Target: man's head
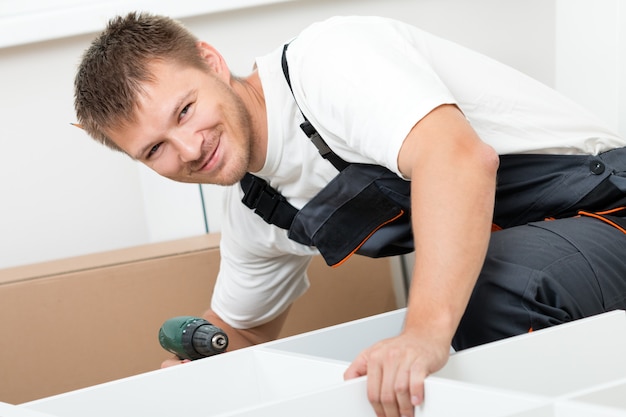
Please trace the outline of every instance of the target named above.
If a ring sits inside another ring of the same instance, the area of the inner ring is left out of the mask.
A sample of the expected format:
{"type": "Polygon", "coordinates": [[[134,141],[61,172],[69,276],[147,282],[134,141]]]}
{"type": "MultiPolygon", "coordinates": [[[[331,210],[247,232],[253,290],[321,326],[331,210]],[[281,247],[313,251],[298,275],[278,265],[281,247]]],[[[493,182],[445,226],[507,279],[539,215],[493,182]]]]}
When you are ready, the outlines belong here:
{"type": "Polygon", "coordinates": [[[200,69],[206,69],[205,62],[198,53],[197,45],[198,39],[176,21],[165,17],[146,14],[131,13],[111,20],[104,31],[96,38],[85,52],[75,78],[75,108],[79,124],[95,139],[116,150],[121,150],[108,136],[107,131],[113,126],[123,125],[133,121],[135,107],[144,82],[153,80],[148,65],[155,60],[171,60],[200,69]]]}
{"type": "Polygon", "coordinates": [[[132,13],[126,16],[113,19],[85,53],[75,79],[75,107],[79,124],[95,139],[144,163],[161,175],[177,181],[222,184],[232,184],[240,180],[250,167],[253,139],[250,113],[239,94],[244,94],[249,84],[232,76],[221,55],[212,46],[199,41],[177,22],[165,17],[132,13]]]}

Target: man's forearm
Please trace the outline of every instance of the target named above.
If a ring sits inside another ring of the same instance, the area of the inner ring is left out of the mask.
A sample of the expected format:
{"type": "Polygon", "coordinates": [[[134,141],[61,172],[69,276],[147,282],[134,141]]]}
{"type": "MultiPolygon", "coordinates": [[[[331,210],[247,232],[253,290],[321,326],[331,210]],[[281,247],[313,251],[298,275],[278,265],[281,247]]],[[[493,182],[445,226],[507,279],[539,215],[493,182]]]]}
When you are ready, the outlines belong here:
{"type": "Polygon", "coordinates": [[[415,265],[409,300],[409,310],[407,314],[407,328],[427,323],[452,338],[469,299],[484,260],[490,236],[495,193],[495,170],[491,167],[482,168],[480,156],[476,156],[477,162],[465,156],[459,161],[450,161],[449,169],[436,170],[440,162],[432,159],[422,167],[423,172],[437,172],[427,178],[412,178],[412,187],[415,252],[415,265]],[[428,166],[433,163],[432,170],[428,166]]]}
{"type": "Polygon", "coordinates": [[[229,345],[228,350],[234,350],[270,341],[277,338],[289,312],[290,308],[287,308],[285,311],[271,321],[253,328],[247,329],[237,329],[230,326],[218,315],[210,309],[203,314],[203,318],[220,328],[226,333],[229,339],[229,345]]]}
{"type": "Polygon", "coordinates": [[[407,317],[407,328],[434,327],[451,339],[463,313],[483,264],[490,236],[494,205],[498,158],[493,149],[482,142],[460,112],[454,106],[441,106],[417,124],[406,148],[407,152],[400,161],[411,178],[412,217],[415,248],[415,261],[407,317]]]}

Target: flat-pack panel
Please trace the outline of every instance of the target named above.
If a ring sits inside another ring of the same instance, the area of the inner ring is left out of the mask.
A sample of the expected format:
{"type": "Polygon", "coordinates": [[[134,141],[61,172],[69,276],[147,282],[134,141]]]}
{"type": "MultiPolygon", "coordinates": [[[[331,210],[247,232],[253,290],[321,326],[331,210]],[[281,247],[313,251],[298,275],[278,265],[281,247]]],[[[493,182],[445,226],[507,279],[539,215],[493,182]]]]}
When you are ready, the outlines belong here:
{"type": "Polygon", "coordinates": [[[465,350],[452,356],[445,368],[435,374],[441,378],[455,380],[491,387],[553,397],[560,396],[593,386],[617,380],[626,376],[626,361],[623,356],[626,351],[626,315],[622,310],[604,314],[465,350]]]}
{"type": "MultiPolygon", "coordinates": [[[[172,367],[24,404],[20,407],[59,417],[107,416],[152,417],[179,415],[187,417],[246,417],[259,416],[286,417],[296,415],[303,417],[375,416],[366,396],[367,377],[344,381],[343,373],[356,354],[376,341],[396,335],[402,330],[405,309],[379,315],[172,367]]],[[[626,364],[622,357],[626,347],[626,312],[616,311],[451,354],[446,367],[426,379],[426,402],[415,410],[419,417],[593,417],[626,417],[626,364]]]]}

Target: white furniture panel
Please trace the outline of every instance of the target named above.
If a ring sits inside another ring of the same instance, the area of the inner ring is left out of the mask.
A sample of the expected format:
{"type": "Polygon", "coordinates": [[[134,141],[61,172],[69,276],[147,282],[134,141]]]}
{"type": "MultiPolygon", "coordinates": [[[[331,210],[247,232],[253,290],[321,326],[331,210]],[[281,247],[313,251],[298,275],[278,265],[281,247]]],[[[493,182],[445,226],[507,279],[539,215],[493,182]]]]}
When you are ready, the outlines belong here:
{"type": "Polygon", "coordinates": [[[227,415],[235,409],[256,409],[265,404],[342,383],[345,364],[317,360],[284,353],[279,354],[262,349],[244,349],[227,354],[195,361],[184,365],[161,370],[33,402],[28,408],[47,412],[61,417],[110,417],[135,416],[168,417],[180,415],[185,417],[227,415]]]}
{"type": "Polygon", "coordinates": [[[563,395],[596,385],[626,377],[626,361],[624,357],[626,350],[626,318],[623,310],[609,313],[496,342],[459,352],[451,358],[446,367],[435,375],[442,378],[461,381],[496,388],[554,397],[563,395]]]}
{"type": "MultiPolygon", "coordinates": [[[[352,322],[161,370],[24,404],[19,407],[58,417],[107,416],[155,417],[176,415],[193,416],[242,417],[262,416],[283,417],[296,415],[306,417],[360,416],[375,417],[366,395],[366,377],[343,382],[343,372],[356,354],[376,341],[398,334],[401,330],[405,311],[399,310],[377,316],[352,322]]],[[[416,409],[416,416],[427,417],[589,417],[626,417],[626,361],[622,360],[626,347],[626,312],[615,311],[575,322],[481,346],[453,354],[445,367],[426,379],[426,403],[416,409]]],[[[17,414],[7,414],[8,417],[31,417],[17,414]]]]}
{"type": "Polygon", "coordinates": [[[483,417],[498,417],[505,416],[529,409],[533,410],[546,403],[546,399],[541,397],[489,387],[485,387],[431,376],[425,381],[425,396],[427,400],[416,412],[416,416],[425,417],[466,417],[470,416],[483,417]]]}
{"type": "Polygon", "coordinates": [[[35,411],[22,407],[2,402],[0,402],[0,416],[5,417],[54,417],[54,416],[35,411]]]}
{"type": "Polygon", "coordinates": [[[595,390],[589,393],[573,397],[571,402],[571,404],[578,403],[578,404],[582,403],[592,405],[596,407],[602,407],[608,410],[617,411],[622,413],[626,413],[626,378],[615,385],[595,390]]]}
{"type": "Polygon", "coordinates": [[[307,333],[306,336],[296,336],[275,341],[265,344],[267,348],[288,352],[292,352],[341,361],[349,363],[363,350],[380,340],[398,335],[402,328],[405,310],[403,309],[378,315],[374,318],[366,318],[307,333]]]}

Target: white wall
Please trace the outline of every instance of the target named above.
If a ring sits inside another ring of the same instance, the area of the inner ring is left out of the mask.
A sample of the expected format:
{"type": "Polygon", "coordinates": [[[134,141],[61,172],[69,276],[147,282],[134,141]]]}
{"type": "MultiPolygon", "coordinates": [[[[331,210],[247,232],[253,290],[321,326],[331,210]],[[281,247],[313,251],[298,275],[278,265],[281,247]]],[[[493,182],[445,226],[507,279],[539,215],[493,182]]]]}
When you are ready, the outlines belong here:
{"type": "MultiPolygon", "coordinates": [[[[0,268],[198,234],[205,231],[198,186],[184,184],[176,184],[136,165],[126,157],[106,150],[68,123],[73,121],[72,90],[74,70],[81,54],[94,34],[76,36],[0,49],[0,229],[0,268]]],[[[338,14],[376,14],[404,20],[493,56],[551,85],[555,82],[555,1],[534,0],[299,0],[289,2],[184,18],[184,22],[202,38],[220,49],[236,74],[245,75],[250,71],[254,57],[272,49],[311,22],[338,14]]],[[[208,185],[204,188],[211,230],[219,230],[220,189],[208,185]]]]}
{"type": "Polygon", "coordinates": [[[555,88],[591,110],[611,127],[622,135],[626,135],[626,3],[622,0],[557,0],[556,5],[556,77],[555,88]]]}

